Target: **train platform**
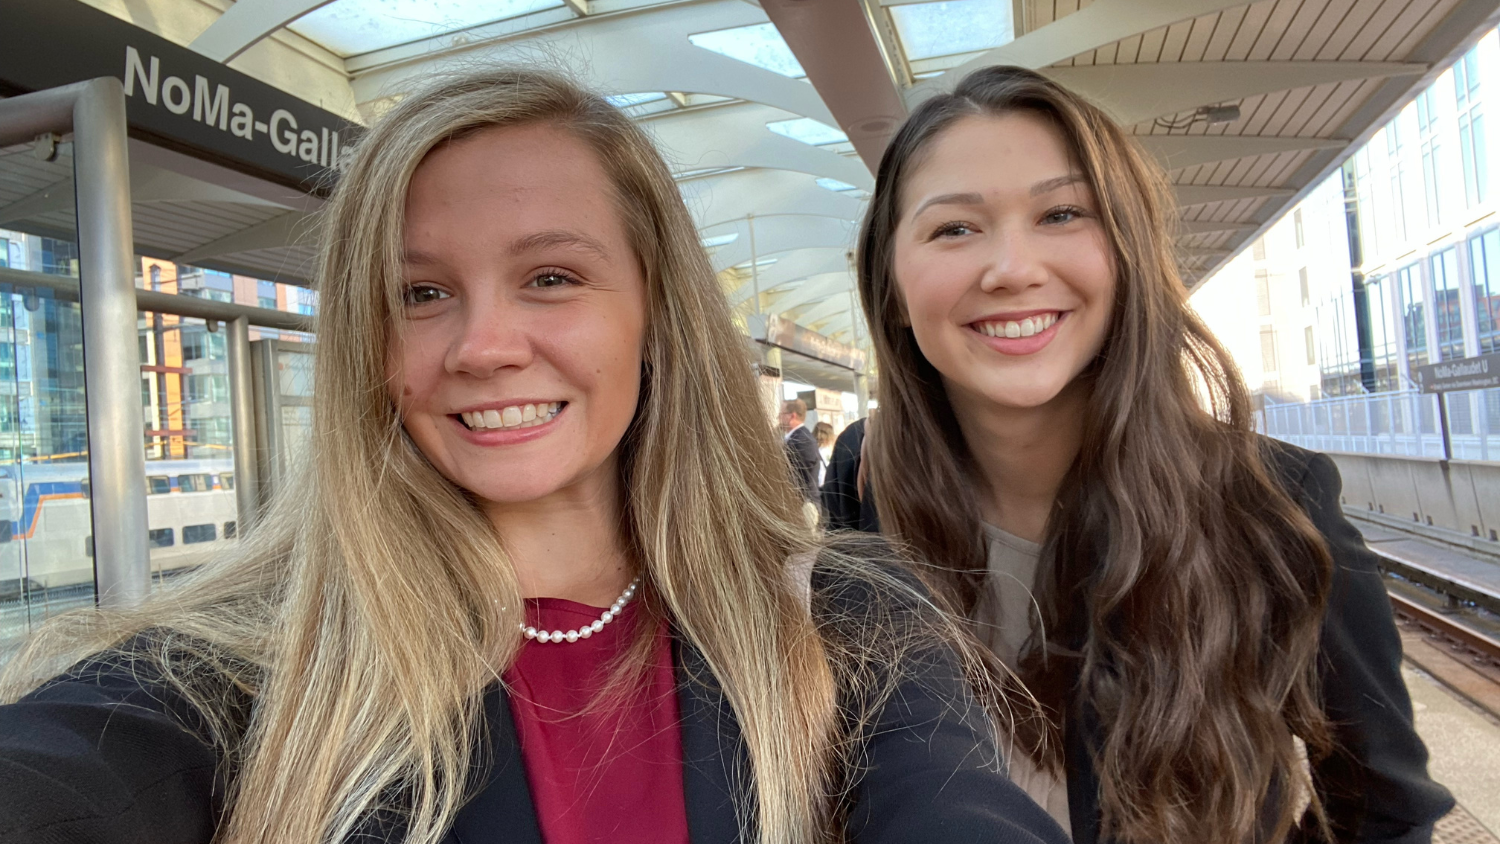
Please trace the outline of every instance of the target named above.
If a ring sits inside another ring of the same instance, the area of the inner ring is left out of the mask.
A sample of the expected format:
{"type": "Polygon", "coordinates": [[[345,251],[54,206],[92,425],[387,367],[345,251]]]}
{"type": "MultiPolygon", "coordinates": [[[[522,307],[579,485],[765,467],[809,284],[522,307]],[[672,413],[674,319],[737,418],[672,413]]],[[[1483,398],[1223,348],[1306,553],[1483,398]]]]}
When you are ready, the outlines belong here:
{"type": "MultiPolygon", "coordinates": [[[[1434,636],[1431,631],[1402,617],[1400,626],[1406,660],[1403,672],[1412,700],[1416,725],[1431,754],[1430,770],[1434,778],[1452,791],[1459,805],[1439,823],[1434,833],[1433,844],[1500,844],[1500,764],[1500,720],[1493,708],[1493,690],[1474,692],[1474,687],[1485,682],[1465,653],[1434,636]]],[[[1461,584],[1470,594],[1500,595],[1500,561],[1490,561],[1439,543],[1355,517],[1353,521],[1373,550],[1398,563],[1389,571],[1461,584]]],[[[1464,619],[1488,627],[1471,612],[1464,612],[1464,619]]]]}
{"type": "Polygon", "coordinates": [[[1372,549],[1412,565],[1421,567],[1443,577],[1493,595],[1500,596],[1500,560],[1489,559],[1388,527],[1355,517],[1352,520],[1372,549]]]}

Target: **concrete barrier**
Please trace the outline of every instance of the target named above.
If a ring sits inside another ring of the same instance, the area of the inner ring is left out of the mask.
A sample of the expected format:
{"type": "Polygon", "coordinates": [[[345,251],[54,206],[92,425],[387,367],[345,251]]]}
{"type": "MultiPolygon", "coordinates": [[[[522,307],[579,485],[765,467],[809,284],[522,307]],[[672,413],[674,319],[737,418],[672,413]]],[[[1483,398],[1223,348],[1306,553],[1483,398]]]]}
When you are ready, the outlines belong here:
{"type": "Polygon", "coordinates": [[[1500,556],[1500,463],[1438,460],[1429,458],[1329,452],[1343,478],[1342,502],[1348,512],[1374,521],[1383,522],[1489,555],[1500,556]]]}

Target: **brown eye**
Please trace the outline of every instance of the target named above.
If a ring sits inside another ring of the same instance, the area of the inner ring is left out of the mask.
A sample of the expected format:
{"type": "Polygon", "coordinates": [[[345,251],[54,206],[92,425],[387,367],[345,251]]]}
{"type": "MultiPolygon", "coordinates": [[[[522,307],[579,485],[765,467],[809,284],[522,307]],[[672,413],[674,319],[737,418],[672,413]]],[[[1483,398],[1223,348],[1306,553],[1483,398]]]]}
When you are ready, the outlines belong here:
{"type": "Polygon", "coordinates": [[[544,289],[561,287],[577,283],[575,279],[569,275],[555,271],[545,271],[534,276],[528,285],[530,287],[544,289]]]}

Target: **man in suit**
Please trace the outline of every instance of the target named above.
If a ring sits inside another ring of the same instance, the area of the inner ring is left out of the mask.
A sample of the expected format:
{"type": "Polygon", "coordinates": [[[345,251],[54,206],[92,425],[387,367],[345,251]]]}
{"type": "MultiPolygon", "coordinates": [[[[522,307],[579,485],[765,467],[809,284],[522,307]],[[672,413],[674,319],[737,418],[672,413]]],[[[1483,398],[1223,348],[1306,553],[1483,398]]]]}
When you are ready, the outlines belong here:
{"type": "Polygon", "coordinates": [[[788,458],[792,468],[793,479],[806,501],[817,504],[819,495],[817,483],[818,468],[821,461],[815,438],[804,426],[807,410],[805,402],[797,399],[784,403],[780,418],[788,458]]]}

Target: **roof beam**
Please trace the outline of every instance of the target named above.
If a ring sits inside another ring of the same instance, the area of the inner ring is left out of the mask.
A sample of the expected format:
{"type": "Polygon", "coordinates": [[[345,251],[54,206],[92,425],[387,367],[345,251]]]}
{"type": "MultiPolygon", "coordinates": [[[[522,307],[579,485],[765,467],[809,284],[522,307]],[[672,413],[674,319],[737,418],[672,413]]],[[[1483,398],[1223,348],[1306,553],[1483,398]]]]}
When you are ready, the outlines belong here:
{"type": "Polygon", "coordinates": [[[894,79],[884,51],[872,29],[862,0],[762,0],[761,6],[776,27],[867,167],[874,173],[888,141],[906,117],[906,104],[894,79]]]}
{"type": "Polygon", "coordinates": [[[818,301],[839,292],[854,289],[855,281],[852,273],[846,270],[810,277],[800,285],[772,302],[772,310],[777,312],[790,311],[809,303],[818,301]]]}
{"type": "Polygon", "coordinates": [[[781,256],[776,263],[760,269],[753,280],[747,280],[728,297],[730,306],[736,306],[751,299],[755,294],[757,287],[761,293],[770,292],[782,286],[811,277],[839,272],[847,273],[849,269],[848,255],[845,249],[824,247],[800,250],[781,256]]]}
{"type": "Polygon", "coordinates": [[[1229,201],[1270,197],[1277,198],[1286,198],[1293,195],[1292,189],[1272,187],[1202,186],[1196,185],[1172,185],[1180,208],[1229,201]]]}
{"type": "Polygon", "coordinates": [[[193,264],[201,260],[255,250],[311,243],[314,237],[315,221],[312,214],[298,211],[293,211],[231,234],[173,257],[176,263],[193,264]]]}
{"type": "MultiPolygon", "coordinates": [[[[824,217],[788,216],[770,217],[755,223],[755,259],[761,259],[796,249],[827,247],[852,248],[858,224],[851,221],[824,217]]],[[[751,260],[751,247],[748,227],[743,222],[735,225],[741,236],[735,241],[718,248],[711,257],[715,270],[721,270],[751,260]]]]}
{"type": "Polygon", "coordinates": [[[906,97],[909,103],[915,104],[941,91],[951,91],[964,76],[977,68],[995,65],[1016,65],[1033,69],[1039,69],[1141,33],[1243,4],[1245,0],[1096,0],[1091,5],[1013,40],[912,88],[906,97]]]}
{"type": "Polygon", "coordinates": [[[1336,139],[1231,135],[1163,135],[1135,135],[1135,140],[1156,158],[1165,170],[1171,171],[1208,163],[1266,155],[1322,149],[1343,149],[1348,141],[1336,139]]]}
{"type": "Polygon", "coordinates": [[[221,63],[227,63],[293,21],[333,1],[331,0],[238,0],[194,40],[189,47],[199,53],[221,63]]]}
{"type": "Polygon", "coordinates": [[[1227,232],[1237,232],[1252,231],[1260,226],[1256,223],[1201,221],[1180,221],[1177,223],[1179,235],[1194,235],[1227,232]]]}
{"type": "Polygon", "coordinates": [[[1255,95],[1334,82],[1423,75],[1430,68],[1421,63],[1311,61],[1240,62],[1196,62],[1108,65],[1047,68],[1041,72],[1072,90],[1092,100],[1124,126],[1255,95]]]}
{"type": "Polygon", "coordinates": [[[710,109],[662,112],[638,122],[652,136],[675,172],[734,166],[786,170],[839,180],[867,190],[873,190],[873,177],[859,161],[776,134],[765,124],[791,116],[779,110],[752,103],[742,103],[710,109]]]}
{"type": "Polygon", "coordinates": [[[818,186],[813,177],[806,174],[782,170],[755,169],[681,182],[679,188],[700,229],[705,231],[717,226],[742,221],[749,213],[760,217],[789,214],[857,219],[862,216],[864,202],[845,193],[831,191],[818,186]]]}
{"type": "Polygon", "coordinates": [[[571,19],[541,30],[521,26],[525,19],[511,19],[464,30],[462,41],[450,34],[347,59],[357,103],[369,102],[422,83],[436,70],[499,63],[536,63],[566,66],[581,82],[605,93],[678,92],[716,95],[770,106],[834,125],[835,119],[812,85],[694,46],[687,38],[694,33],[765,23],[765,16],[755,5],[736,0],[673,4],[669,11],[651,7],[571,19]]]}
{"type": "Polygon", "coordinates": [[[565,0],[568,7],[578,18],[587,17],[591,12],[590,4],[592,0],[565,0]]]}

